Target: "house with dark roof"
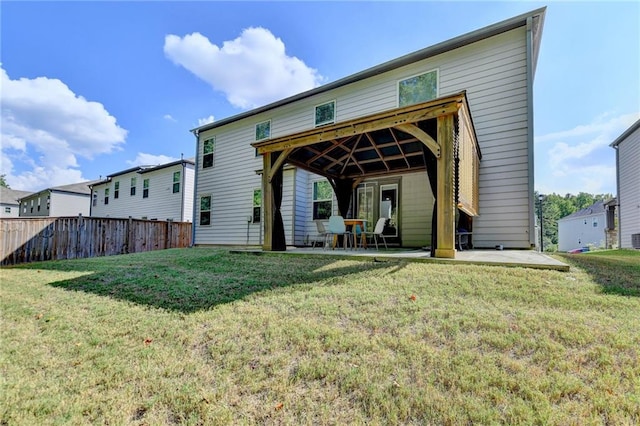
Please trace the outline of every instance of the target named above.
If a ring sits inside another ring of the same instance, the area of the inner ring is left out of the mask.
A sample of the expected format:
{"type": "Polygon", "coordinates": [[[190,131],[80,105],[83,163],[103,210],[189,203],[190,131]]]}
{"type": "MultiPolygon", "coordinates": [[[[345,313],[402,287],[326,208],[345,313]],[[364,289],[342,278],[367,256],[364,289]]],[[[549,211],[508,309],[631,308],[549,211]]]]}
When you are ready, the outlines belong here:
{"type": "Polygon", "coordinates": [[[19,200],[31,194],[31,192],[25,191],[16,190],[4,187],[0,187],[0,218],[4,218],[19,217],[19,209],[20,205],[19,200]]]}
{"type": "Polygon", "coordinates": [[[617,246],[616,235],[615,217],[616,199],[605,201],[599,201],[594,204],[558,220],[558,250],[564,252],[579,248],[587,247],[600,248],[611,248],[617,246]]]}
{"type": "Polygon", "coordinates": [[[267,250],[285,250],[287,246],[304,246],[314,239],[320,228],[315,224],[333,215],[360,219],[371,232],[381,217],[386,219],[383,232],[388,243],[402,247],[431,248],[432,256],[450,258],[456,255],[456,234],[463,230],[475,248],[492,248],[499,244],[508,249],[530,249],[535,246],[533,142],[533,86],[546,8],[541,8],[491,25],[420,50],[297,95],[193,129],[196,140],[196,210],[194,228],[196,245],[255,245],[267,250]]]}
{"type": "Polygon", "coordinates": [[[137,166],[108,175],[105,179],[96,182],[91,185],[91,201],[90,216],[97,217],[126,218],[131,217],[137,219],[171,220],[182,222],[191,222],[193,213],[193,194],[195,174],[195,164],[193,159],[183,159],[159,165],[149,166],[137,166]]]}
{"type": "Polygon", "coordinates": [[[616,150],[616,166],[619,225],[619,248],[640,248],[640,120],[638,120],[609,145],[616,150]]]}
{"type": "Polygon", "coordinates": [[[59,217],[68,216],[89,215],[90,197],[91,193],[89,187],[94,181],[83,182],[47,188],[24,197],[20,198],[20,217],[59,217]]]}

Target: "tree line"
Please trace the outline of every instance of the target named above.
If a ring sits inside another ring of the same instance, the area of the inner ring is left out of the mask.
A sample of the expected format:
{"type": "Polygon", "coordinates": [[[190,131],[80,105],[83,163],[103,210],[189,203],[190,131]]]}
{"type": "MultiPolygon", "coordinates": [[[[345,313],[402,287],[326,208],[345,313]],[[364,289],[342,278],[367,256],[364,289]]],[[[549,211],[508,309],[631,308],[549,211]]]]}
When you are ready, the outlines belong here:
{"type": "Polygon", "coordinates": [[[563,196],[558,194],[543,194],[541,202],[538,191],[535,191],[535,210],[539,225],[540,213],[542,213],[543,245],[544,251],[556,251],[558,242],[558,220],[571,214],[588,207],[599,201],[608,201],[615,197],[611,194],[592,194],[581,192],[577,195],[567,194],[563,196]],[[542,212],[539,210],[542,204],[542,212]]]}

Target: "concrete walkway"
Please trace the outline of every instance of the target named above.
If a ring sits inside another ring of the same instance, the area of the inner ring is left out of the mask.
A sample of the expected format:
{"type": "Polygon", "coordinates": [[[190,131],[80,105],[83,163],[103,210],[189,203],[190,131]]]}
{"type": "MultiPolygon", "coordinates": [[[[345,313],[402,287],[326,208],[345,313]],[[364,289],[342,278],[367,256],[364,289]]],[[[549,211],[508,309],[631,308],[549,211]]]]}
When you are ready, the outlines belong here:
{"type": "MultiPolygon", "coordinates": [[[[342,249],[326,250],[319,248],[300,248],[290,247],[283,253],[294,255],[317,255],[346,257],[358,259],[369,258],[380,260],[404,260],[418,262],[459,263],[486,265],[522,267],[565,271],[569,271],[568,265],[547,255],[531,250],[475,250],[457,251],[455,259],[430,258],[430,252],[419,249],[393,249],[376,251],[375,249],[359,250],[342,249]]],[[[264,254],[273,253],[281,254],[284,252],[268,252],[260,250],[238,249],[233,252],[245,252],[260,253],[264,254]]]]}

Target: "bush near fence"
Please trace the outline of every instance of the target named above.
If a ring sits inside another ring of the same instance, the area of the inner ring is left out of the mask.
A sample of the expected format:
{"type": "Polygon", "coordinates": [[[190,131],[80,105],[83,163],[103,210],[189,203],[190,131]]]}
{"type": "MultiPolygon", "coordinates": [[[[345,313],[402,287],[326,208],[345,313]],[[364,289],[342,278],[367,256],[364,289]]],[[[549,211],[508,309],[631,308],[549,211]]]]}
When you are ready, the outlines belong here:
{"type": "Polygon", "coordinates": [[[0,256],[2,265],[8,265],[36,261],[82,258],[114,255],[172,248],[182,248],[191,246],[191,236],[192,224],[187,222],[159,221],[142,220],[130,218],[102,218],[77,216],[79,217],[38,218],[0,218],[0,256]]]}

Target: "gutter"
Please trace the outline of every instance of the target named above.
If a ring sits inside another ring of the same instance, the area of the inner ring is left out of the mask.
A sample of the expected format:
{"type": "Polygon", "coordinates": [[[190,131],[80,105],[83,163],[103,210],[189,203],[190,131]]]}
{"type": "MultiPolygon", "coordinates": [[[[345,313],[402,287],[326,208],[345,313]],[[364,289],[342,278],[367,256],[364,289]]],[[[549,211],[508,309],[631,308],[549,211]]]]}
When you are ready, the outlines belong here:
{"type": "Polygon", "coordinates": [[[527,99],[527,107],[528,111],[527,118],[527,137],[528,163],[528,171],[529,219],[529,240],[531,246],[535,246],[536,242],[535,227],[535,216],[534,185],[535,187],[534,176],[535,172],[534,165],[534,127],[533,85],[533,18],[528,16],[526,28],[526,77],[527,99]]]}

